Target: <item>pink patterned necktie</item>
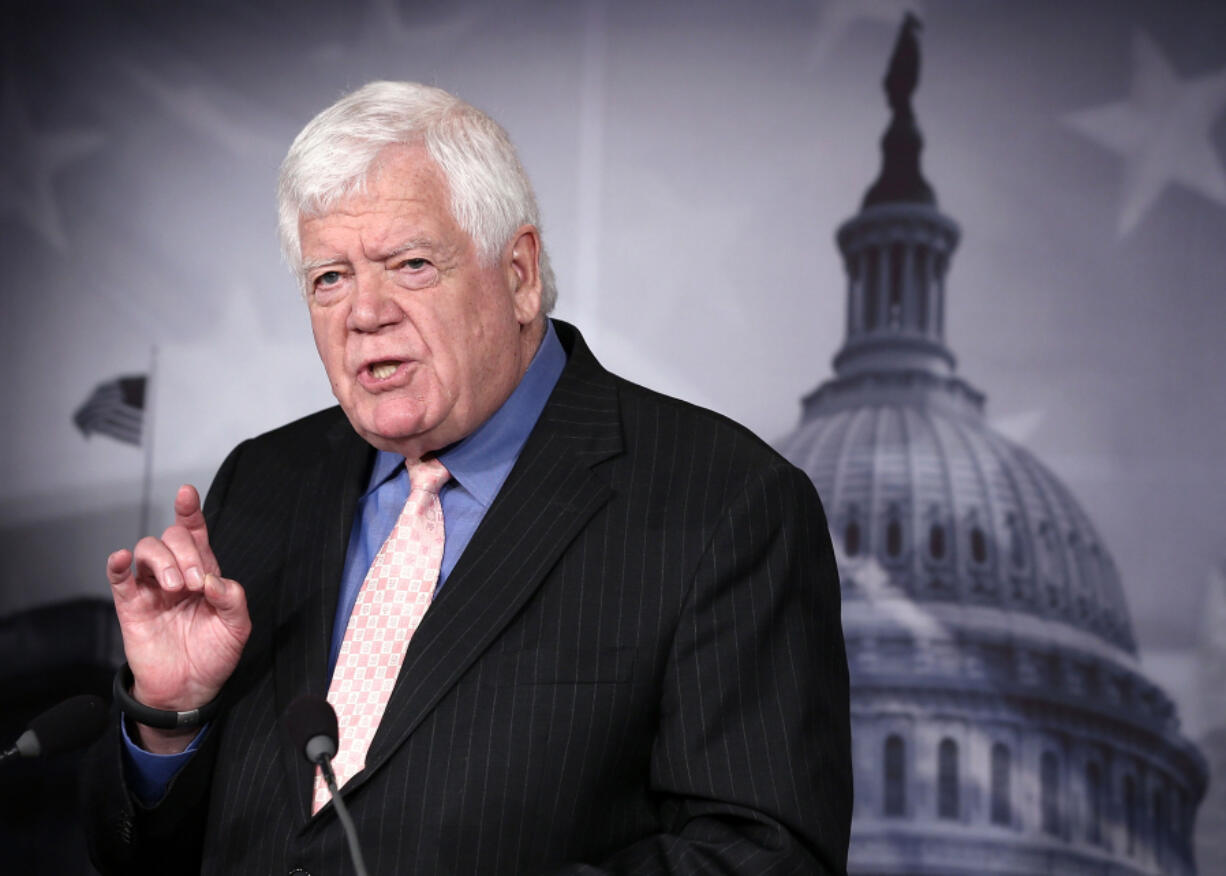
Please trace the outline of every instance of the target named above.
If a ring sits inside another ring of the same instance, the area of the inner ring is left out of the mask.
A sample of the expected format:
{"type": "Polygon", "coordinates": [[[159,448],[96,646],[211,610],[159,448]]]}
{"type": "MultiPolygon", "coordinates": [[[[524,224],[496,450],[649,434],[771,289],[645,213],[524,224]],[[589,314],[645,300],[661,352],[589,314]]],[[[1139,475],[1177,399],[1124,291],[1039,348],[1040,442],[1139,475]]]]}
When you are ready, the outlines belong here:
{"type": "MultiPolygon", "coordinates": [[[[339,716],[339,750],[332,762],[339,788],[364,767],[366,754],[389,699],[410,639],[430,604],[437,583],[444,546],[444,524],[438,492],[451,476],[440,461],[433,459],[406,463],[412,490],[395,525],[369,569],[348,622],[327,697],[339,716]]],[[[321,771],[317,771],[312,812],[317,812],[329,799],[321,771]]]]}

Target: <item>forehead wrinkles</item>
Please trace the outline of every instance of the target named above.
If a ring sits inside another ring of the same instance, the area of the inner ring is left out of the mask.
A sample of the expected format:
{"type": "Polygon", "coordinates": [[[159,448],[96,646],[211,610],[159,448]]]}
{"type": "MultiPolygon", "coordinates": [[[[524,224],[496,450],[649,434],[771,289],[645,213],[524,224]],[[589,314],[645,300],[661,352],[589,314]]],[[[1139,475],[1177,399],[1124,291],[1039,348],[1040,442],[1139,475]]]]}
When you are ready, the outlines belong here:
{"type": "Polygon", "coordinates": [[[431,216],[400,216],[394,209],[387,212],[387,221],[371,223],[362,220],[379,214],[357,210],[329,214],[304,224],[304,272],[326,265],[360,259],[377,262],[387,261],[401,255],[426,257],[442,267],[461,261],[473,247],[471,239],[449,218],[441,225],[431,216]]]}

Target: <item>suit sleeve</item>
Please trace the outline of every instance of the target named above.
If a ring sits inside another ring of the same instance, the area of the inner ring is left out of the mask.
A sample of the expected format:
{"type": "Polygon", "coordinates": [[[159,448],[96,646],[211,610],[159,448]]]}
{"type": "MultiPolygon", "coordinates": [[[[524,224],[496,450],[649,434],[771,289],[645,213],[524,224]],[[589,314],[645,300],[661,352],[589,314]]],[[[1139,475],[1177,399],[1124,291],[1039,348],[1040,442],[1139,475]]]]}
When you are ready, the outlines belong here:
{"type": "Polygon", "coordinates": [[[825,518],[812,484],[803,473],[781,462],[750,482],[724,513],[701,558],[672,643],[651,767],[653,790],[659,794],[670,832],[645,839],[596,864],[573,865],[556,872],[577,874],[722,873],[760,874],[845,873],[852,803],[848,678],[841,624],[838,578],[825,518]]]}
{"type": "MultiPolygon", "coordinates": [[[[171,779],[161,800],[150,806],[143,805],[132,791],[124,758],[120,722],[124,717],[115,710],[110,727],[87,754],[82,779],[83,812],[87,813],[85,827],[91,859],[100,873],[133,876],[141,874],[199,874],[212,769],[221,728],[213,727],[184,767],[171,779]]],[[[214,525],[242,449],[242,444],[227,457],[211,485],[204,509],[210,528],[214,525]]]]}

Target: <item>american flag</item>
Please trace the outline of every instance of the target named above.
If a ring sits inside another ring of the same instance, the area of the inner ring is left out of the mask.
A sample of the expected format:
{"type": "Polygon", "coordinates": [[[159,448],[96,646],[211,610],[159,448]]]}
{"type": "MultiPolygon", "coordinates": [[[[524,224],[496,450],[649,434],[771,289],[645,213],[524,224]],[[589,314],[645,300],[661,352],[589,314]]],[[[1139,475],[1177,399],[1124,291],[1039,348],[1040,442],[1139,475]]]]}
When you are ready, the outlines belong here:
{"type": "Polygon", "coordinates": [[[142,437],[147,379],[144,375],[121,376],[98,384],[87,400],[77,408],[73,416],[73,422],[85,437],[98,433],[132,445],[140,445],[142,437]]]}

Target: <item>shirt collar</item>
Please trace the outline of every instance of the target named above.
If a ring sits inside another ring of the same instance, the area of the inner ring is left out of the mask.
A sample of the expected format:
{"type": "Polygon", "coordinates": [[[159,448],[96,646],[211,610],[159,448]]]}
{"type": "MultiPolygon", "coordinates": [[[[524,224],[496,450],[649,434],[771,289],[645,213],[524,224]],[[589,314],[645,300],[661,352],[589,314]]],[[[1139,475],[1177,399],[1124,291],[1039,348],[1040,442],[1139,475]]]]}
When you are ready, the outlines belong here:
{"type": "MultiPolygon", "coordinates": [[[[465,489],[484,507],[488,508],[509,474],[565,366],[566,354],[557,336],[552,322],[547,320],[544,337],[525,374],[513,392],[491,417],[470,435],[444,450],[438,457],[451,473],[453,480],[465,489]]],[[[403,470],[404,456],[380,450],[376,453],[367,495],[403,470]]]]}

